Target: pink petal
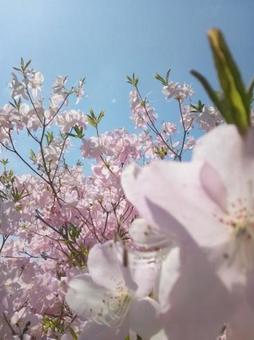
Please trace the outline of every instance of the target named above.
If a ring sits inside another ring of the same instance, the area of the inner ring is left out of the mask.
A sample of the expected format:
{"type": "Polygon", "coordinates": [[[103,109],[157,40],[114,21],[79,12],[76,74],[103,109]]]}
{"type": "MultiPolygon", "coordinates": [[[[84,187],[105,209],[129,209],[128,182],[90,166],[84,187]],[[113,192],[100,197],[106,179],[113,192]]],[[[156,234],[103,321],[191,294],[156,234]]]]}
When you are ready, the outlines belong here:
{"type": "Polygon", "coordinates": [[[253,129],[250,129],[248,134],[243,138],[238,132],[234,125],[223,125],[218,127],[202,137],[197,142],[193,154],[193,161],[197,161],[208,162],[219,174],[224,185],[227,189],[230,200],[233,201],[246,195],[248,191],[248,180],[254,180],[254,155],[252,142],[254,139],[254,133],[253,129]]]}
{"type": "Polygon", "coordinates": [[[162,161],[156,161],[139,170],[138,176],[137,171],[129,169],[123,174],[122,183],[124,189],[127,197],[151,226],[154,226],[170,236],[172,240],[179,242],[183,242],[186,238],[191,237],[200,245],[210,247],[224,243],[228,239],[230,230],[223,225],[219,220],[222,212],[218,205],[213,202],[204,190],[200,182],[200,173],[203,163],[198,162],[188,163],[181,163],[162,161]]]}
{"type": "Polygon", "coordinates": [[[223,212],[227,213],[227,191],[218,173],[217,172],[209,163],[205,162],[201,169],[200,174],[200,179],[201,185],[209,197],[220,207],[223,212]]]}
{"type": "Polygon", "coordinates": [[[200,339],[205,340],[216,339],[224,323],[229,321],[237,308],[237,304],[233,297],[215,274],[214,270],[210,263],[207,261],[206,256],[195,244],[190,244],[189,249],[185,248],[181,253],[181,260],[180,275],[171,292],[170,297],[170,310],[161,317],[166,332],[171,340],[177,340],[182,339],[195,340],[200,339]]]}

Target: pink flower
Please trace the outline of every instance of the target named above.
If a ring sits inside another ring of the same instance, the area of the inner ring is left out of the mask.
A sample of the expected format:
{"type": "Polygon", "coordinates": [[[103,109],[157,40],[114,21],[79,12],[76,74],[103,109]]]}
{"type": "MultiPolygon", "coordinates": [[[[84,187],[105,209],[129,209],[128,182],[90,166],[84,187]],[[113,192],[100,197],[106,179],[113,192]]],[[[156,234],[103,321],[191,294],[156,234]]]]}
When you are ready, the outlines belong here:
{"type": "Polygon", "coordinates": [[[153,233],[161,233],[180,246],[182,267],[180,271],[181,276],[176,285],[170,298],[172,307],[171,311],[167,316],[167,321],[171,326],[172,339],[198,339],[209,339],[218,332],[220,322],[229,322],[233,334],[232,339],[252,339],[247,335],[254,334],[254,327],[251,321],[254,316],[254,297],[252,292],[254,272],[254,157],[253,148],[254,134],[252,129],[244,139],[234,126],[220,126],[198,140],[195,148],[192,162],[180,163],[161,161],[154,162],[142,169],[136,166],[128,167],[122,178],[122,183],[128,199],[134,204],[141,214],[153,228],[153,233]],[[181,318],[182,327],[176,327],[177,315],[181,318]],[[192,316],[196,313],[196,319],[192,316]]]}
{"type": "Polygon", "coordinates": [[[134,122],[135,126],[138,128],[147,128],[147,124],[150,124],[155,122],[157,118],[157,114],[149,103],[142,103],[136,90],[132,90],[130,93],[130,102],[132,114],[131,118],[134,122]]]}
{"type": "Polygon", "coordinates": [[[164,94],[166,98],[173,98],[179,100],[184,100],[189,97],[193,96],[194,93],[192,87],[189,85],[185,83],[181,84],[179,83],[169,82],[169,84],[168,85],[163,87],[162,93],[164,94]]]}
{"type": "Polygon", "coordinates": [[[128,263],[122,265],[123,251],[120,246],[110,241],[102,245],[96,244],[89,253],[88,262],[88,267],[89,273],[80,275],[71,280],[69,284],[69,289],[66,296],[66,300],[70,307],[80,316],[91,321],[86,325],[83,338],[91,338],[102,339],[123,339],[128,335],[130,330],[140,335],[146,339],[160,331],[160,327],[156,315],[160,305],[154,300],[148,296],[153,286],[157,267],[156,262],[152,261],[146,263],[142,258],[138,259],[135,255],[134,259],[128,252],[130,257],[128,263]]]}

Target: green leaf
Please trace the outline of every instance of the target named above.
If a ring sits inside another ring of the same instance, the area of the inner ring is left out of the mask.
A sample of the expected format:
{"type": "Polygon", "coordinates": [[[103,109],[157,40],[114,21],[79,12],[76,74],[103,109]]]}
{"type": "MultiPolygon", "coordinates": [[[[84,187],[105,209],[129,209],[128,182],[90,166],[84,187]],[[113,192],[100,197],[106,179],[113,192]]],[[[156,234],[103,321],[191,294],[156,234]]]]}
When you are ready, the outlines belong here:
{"type": "Polygon", "coordinates": [[[230,112],[226,112],[228,111],[224,108],[224,105],[217,93],[218,92],[214,90],[206,78],[198,72],[194,70],[191,70],[191,74],[200,81],[201,85],[202,84],[208,95],[214,104],[224,117],[225,121],[228,123],[232,123],[233,121],[231,118],[230,112]]]}
{"type": "Polygon", "coordinates": [[[9,101],[9,104],[14,108],[19,111],[20,109],[21,102],[21,98],[18,99],[18,102],[14,97],[13,99],[13,103],[9,101]]]}
{"type": "Polygon", "coordinates": [[[96,116],[93,109],[91,108],[89,111],[91,117],[96,118],[96,116]]]}
{"type": "Polygon", "coordinates": [[[156,79],[160,81],[163,86],[167,86],[169,81],[169,75],[171,71],[171,69],[169,69],[166,74],[165,77],[163,77],[158,73],[156,73],[155,78],[156,79]]]}
{"type": "Polygon", "coordinates": [[[171,69],[169,69],[166,74],[166,77],[165,78],[168,84],[169,78],[169,74],[170,76],[171,69]]]}
{"type": "Polygon", "coordinates": [[[166,80],[158,73],[156,73],[155,78],[155,79],[160,81],[163,86],[167,86],[168,85],[166,80]]]}
{"type": "Polygon", "coordinates": [[[22,72],[26,71],[26,70],[30,64],[31,62],[31,60],[27,60],[29,61],[25,63],[24,59],[22,57],[21,60],[20,64],[21,70],[22,72]]]}
{"type": "Polygon", "coordinates": [[[132,85],[132,81],[131,77],[127,76],[127,82],[132,85]]]}
{"type": "Polygon", "coordinates": [[[30,150],[30,154],[29,158],[33,161],[35,162],[36,160],[36,156],[35,152],[31,149],[30,150]]]}
{"type": "Polygon", "coordinates": [[[87,120],[89,124],[93,127],[96,127],[97,125],[96,119],[90,115],[87,114],[87,120]]]}
{"type": "Polygon", "coordinates": [[[167,148],[162,146],[163,147],[155,146],[154,151],[154,152],[160,159],[164,159],[167,156],[168,152],[167,148]]]}
{"type": "Polygon", "coordinates": [[[2,163],[4,167],[8,164],[8,159],[2,159],[1,158],[0,163],[2,163]]]}
{"type": "Polygon", "coordinates": [[[24,69],[24,64],[25,66],[24,60],[21,56],[21,63],[20,61],[21,69],[24,69]]]}
{"type": "Polygon", "coordinates": [[[128,76],[127,77],[127,83],[131,84],[132,86],[137,87],[139,80],[135,75],[133,72],[132,77],[128,76]]]}
{"type": "Polygon", "coordinates": [[[199,100],[197,104],[196,105],[192,104],[190,105],[191,107],[191,112],[202,112],[203,109],[205,105],[199,100]]]}
{"type": "Polygon", "coordinates": [[[99,117],[97,117],[92,109],[90,109],[89,113],[91,114],[87,114],[87,120],[90,125],[96,128],[103,118],[105,114],[105,112],[103,111],[100,112],[98,116],[99,117]]]}
{"type": "Polygon", "coordinates": [[[253,100],[254,83],[254,78],[253,78],[247,89],[247,92],[250,104],[250,106],[253,100]]]}
{"type": "Polygon", "coordinates": [[[239,70],[232,56],[221,31],[217,29],[213,29],[208,32],[208,36],[219,81],[221,86],[222,94],[220,95],[213,89],[206,78],[196,71],[191,71],[192,75],[198,79],[205,89],[210,98],[222,115],[227,123],[232,123],[236,125],[240,133],[243,135],[251,124],[250,119],[251,103],[253,95],[254,82],[252,82],[247,90],[246,89],[239,70]]]}
{"type": "Polygon", "coordinates": [[[78,340],[78,336],[77,335],[73,329],[73,328],[69,326],[69,328],[68,326],[71,335],[73,339],[74,340],[78,340]]]}
{"type": "Polygon", "coordinates": [[[98,118],[97,119],[97,124],[99,124],[105,115],[105,112],[103,111],[102,110],[99,114],[98,118]]]}
{"type": "Polygon", "coordinates": [[[16,109],[15,103],[14,105],[13,103],[9,101],[9,103],[12,107],[16,109]]]}
{"type": "Polygon", "coordinates": [[[84,135],[83,129],[84,131],[83,127],[79,126],[76,125],[74,128],[74,129],[76,133],[76,137],[80,139],[81,139],[85,136],[84,135]]]}
{"type": "Polygon", "coordinates": [[[80,235],[81,231],[81,229],[80,229],[74,225],[70,223],[68,226],[68,233],[71,239],[75,241],[80,235]]]}
{"type": "Polygon", "coordinates": [[[31,60],[27,60],[29,61],[25,64],[24,69],[27,69],[28,65],[29,66],[31,62],[31,60]]]}
{"type": "Polygon", "coordinates": [[[47,144],[50,145],[54,138],[53,132],[48,131],[46,134],[46,136],[47,144]]]}
{"type": "Polygon", "coordinates": [[[250,125],[250,102],[243,82],[241,76],[240,72],[232,56],[221,31],[217,29],[213,29],[208,32],[208,36],[213,55],[214,60],[220,84],[224,94],[224,102],[230,111],[232,116],[232,120],[243,134],[250,125]]]}
{"type": "Polygon", "coordinates": [[[20,69],[21,68],[13,67],[13,69],[19,72],[23,71],[20,69]]]}

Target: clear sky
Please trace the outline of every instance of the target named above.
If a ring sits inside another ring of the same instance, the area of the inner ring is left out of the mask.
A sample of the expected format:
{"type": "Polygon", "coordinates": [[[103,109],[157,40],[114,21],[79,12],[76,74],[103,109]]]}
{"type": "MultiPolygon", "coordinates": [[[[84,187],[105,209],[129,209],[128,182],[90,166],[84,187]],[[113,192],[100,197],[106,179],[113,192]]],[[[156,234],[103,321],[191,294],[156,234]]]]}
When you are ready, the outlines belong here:
{"type": "Polygon", "coordinates": [[[140,76],[142,93],[147,94],[163,119],[170,113],[165,111],[164,101],[159,83],[152,78],[156,72],[164,73],[168,68],[172,69],[171,78],[176,81],[185,81],[191,83],[198,95],[195,99],[204,98],[202,89],[189,73],[190,68],[199,70],[215,83],[214,71],[206,36],[208,29],[215,26],[222,29],[243,72],[245,81],[249,81],[254,73],[254,41],[253,37],[254,25],[254,0],[82,0],[0,0],[0,105],[9,101],[8,83],[12,67],[18,64],[21,56],[27,59],[32,59],[34,68],[42,71],[46,79],[46,86],[48,90],[56,75],[69,75],[72,82],[86,75],[86,93],[88,97],[79,107],[86,112],[91,106],[96,110],[106,110],[106,118],[102,128],[107,130],[118,127],[130,128],[128,95],[129,86],[125,81],[126,75],[134,72],[140,76]]]}

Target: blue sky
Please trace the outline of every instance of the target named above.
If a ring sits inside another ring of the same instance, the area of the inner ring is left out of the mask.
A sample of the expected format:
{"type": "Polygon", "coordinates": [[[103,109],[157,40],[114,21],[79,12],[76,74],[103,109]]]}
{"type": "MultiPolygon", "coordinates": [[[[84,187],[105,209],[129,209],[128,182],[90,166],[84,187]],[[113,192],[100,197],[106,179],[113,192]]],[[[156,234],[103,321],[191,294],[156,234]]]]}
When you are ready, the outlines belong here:
{"type": "Polygon", "coordinates": [[[170,107],[166,108],[159,83],[152,78],[156,72],[164,73],[168,68],[172,69],[171,80],[188,82],[192,84],[197,94],[196,99],[205,99],[202,89],[189,73],[192,68],[199,70],[215,84],[215,79],[212,61],[206,35],[208,29],[215,26],[221,28],[225,34],[237,61],[243,72],[244,80],[249,81],[254,72],[254,40],[252,35],[253,27],[254,0],[99,0],[0,0],[1,9],[0,30],[0,105],[9,101],[8,83],[12,67],[18,64],[21,56],[27,59],[32,59],[34,68],[42,71],[46,79],[45,85],[48,90],[56,75],[70,75],[70,83],[86,75],[86,93],[88,97],[79,107],[86,112],[91,106],[97,111],[103,109],[106,115],[102,128],[107,130],[119,127],[131,128],[128,98],[129,86],[125,81],[126,75],[134,72],[140,76],[142,92],[149,97],[163,119],[169,119],[170,107]]]}

